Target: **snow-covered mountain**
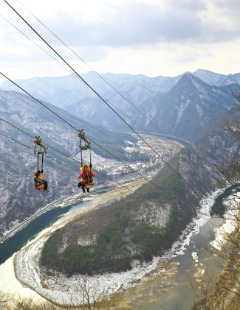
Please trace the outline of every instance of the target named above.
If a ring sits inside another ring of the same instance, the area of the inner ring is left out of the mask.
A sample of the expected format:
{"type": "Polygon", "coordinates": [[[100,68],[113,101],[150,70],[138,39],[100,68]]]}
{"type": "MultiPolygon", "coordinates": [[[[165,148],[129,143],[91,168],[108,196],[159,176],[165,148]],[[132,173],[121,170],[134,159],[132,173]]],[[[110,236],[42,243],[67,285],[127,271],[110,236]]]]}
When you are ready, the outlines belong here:
{"type": "Polygon", "coordinates": [[[150,100],[144,102],[140,108],[143,113],[144,117],[142,115],[139,119],[135,119],[137,122],[143,124],[147,130],[157,132],[157,130],[153,125],[153,124],[157,125],[159,129],[168,134],[176,136],[190,141],[196,143],[203,134],[205,132],[209,130],[210,124],[220,117],[222,113],[227,111],[232,108],[235,102],[234,96],[232,94],[232,86],[216,87],[218,86],[211,86],[203,82],[199,79],[190,74],[187,74],[182,77],[172,89],[164,93],[160,93],[150,100]]]}

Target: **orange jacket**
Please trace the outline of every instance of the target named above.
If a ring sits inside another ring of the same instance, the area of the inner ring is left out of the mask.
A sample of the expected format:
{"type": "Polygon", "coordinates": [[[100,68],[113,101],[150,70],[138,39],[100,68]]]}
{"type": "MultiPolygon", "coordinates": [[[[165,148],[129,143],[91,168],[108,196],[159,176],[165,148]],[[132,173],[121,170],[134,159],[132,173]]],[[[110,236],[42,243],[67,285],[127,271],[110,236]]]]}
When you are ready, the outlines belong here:
{"type": "Polygon", "coordinates": [[[82,178],[81,182],[84,183],[91,184],[92,182],[92,177],[95,177],[95,174],[91,169],[91,177],[89,174],[90,172],[86,171],[87,172],[83,172],[83,171],[79,174],[78,179],[82,178]]]}

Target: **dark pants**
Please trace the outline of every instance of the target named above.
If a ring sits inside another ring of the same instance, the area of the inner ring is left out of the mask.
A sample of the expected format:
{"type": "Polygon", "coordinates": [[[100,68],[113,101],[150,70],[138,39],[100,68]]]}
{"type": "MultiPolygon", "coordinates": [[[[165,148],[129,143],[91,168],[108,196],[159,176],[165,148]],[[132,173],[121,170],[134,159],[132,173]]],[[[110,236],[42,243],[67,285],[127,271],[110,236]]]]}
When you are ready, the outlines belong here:
{"type": "MultiPolygon", "coordinates": [[[[85,183],[81,182],[79,183],[78,184],[79,189],[81,187],[84,193],[85,193],[85,183]]],[[[87,188],[87,192],[89,192],[89,188],[87,188]]]]}
{"type": "Polygon", "coordinates": [[[44,190],[47,190],[48,188],[48,182],[46,181],[44,181],[44,190]]]}

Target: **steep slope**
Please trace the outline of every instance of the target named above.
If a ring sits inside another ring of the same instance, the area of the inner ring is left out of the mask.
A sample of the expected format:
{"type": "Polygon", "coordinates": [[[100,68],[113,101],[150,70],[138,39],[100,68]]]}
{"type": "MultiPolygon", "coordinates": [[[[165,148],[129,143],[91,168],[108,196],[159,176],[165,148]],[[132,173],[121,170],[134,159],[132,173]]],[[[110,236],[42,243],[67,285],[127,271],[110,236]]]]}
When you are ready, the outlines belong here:
{"type": "MultiPolygon", "coordinates": [[[[219,118],[221,114],[233,107],[234,99],[231,90],[231,86],[222,87],[210,86],[190,74],[185,74],[171,90],[165,93],[161,93],[149,101],[144,102],[142,109],[145,115],[164,132],[190,141],[196,143],[203,133],[213,121],[219,118]]],[[[156,131],[153,125],[142,117],[137,122],[142,122],[149,131],[156,131]]]]}

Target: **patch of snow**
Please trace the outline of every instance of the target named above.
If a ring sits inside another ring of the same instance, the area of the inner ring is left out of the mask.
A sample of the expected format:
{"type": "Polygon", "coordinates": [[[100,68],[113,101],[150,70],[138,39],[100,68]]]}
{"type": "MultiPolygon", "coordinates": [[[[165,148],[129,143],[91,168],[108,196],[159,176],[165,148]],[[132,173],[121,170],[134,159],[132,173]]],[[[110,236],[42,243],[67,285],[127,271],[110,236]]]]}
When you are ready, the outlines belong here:
{"type": "Polygon", "coordinates": [[[176,124],[178,124],[178,123],[181,119],[182,116],[185,110],[186,110],[190,103],[190,99],[189,99],[185,102],[182,101],[180,105],[181,106],[177,108],[178,115],[177,116],[176,124]]]}
{"type": "Polygon", "coordinates": [[[214,241],[211,242],[211,245],[215,248],[219,250],[221,250],[224,245],[226,242],[226,236],[228,235],[235,230],[237,223],[236,217],[239,216],[239,202],[240,192],[239,192],[234,196],[229,196],[225,201],[225,205],[227,205],[227,212],[224,214],[225,222],[221,227],[215,228],[215,237],[214,241]]]}

